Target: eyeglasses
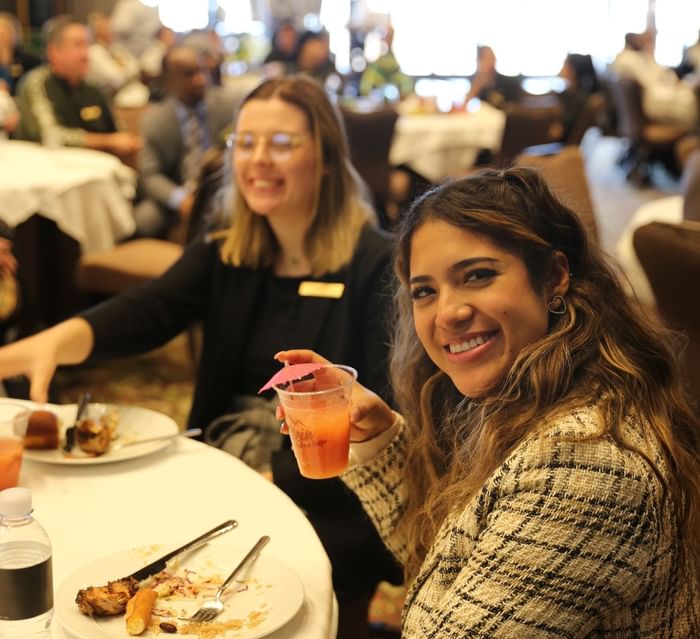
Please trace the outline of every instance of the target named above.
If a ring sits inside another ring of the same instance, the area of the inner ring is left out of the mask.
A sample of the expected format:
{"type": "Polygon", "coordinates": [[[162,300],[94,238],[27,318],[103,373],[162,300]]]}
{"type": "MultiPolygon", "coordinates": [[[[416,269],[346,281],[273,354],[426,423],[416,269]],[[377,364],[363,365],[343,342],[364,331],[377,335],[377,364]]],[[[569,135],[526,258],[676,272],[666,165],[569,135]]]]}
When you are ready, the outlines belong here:
{"type": "Polygon", "coordinates": [[[306,134],[296,134],[284,132],[274,132],[266,134],[256,134],[248,132],[235,133],[230,136],[228,142],[229,146],[239,158],[247,158],[253,155],[259,142],[263,141],[267,147],[267,151],[271,159],[275,161],[282,161],[287,160],[295,149],[302,145],[309,136],[306,134]]]}

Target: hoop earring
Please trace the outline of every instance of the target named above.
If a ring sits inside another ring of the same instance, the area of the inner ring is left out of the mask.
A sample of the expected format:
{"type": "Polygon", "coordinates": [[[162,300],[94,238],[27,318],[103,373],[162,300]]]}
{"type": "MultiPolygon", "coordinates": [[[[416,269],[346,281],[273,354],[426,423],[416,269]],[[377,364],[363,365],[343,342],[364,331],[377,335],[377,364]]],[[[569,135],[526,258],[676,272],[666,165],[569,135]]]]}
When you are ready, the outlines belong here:
{"type": "Polygon", "coordinates": [[[567,310],[567,306],[565,298],[561,295],[555,295],[549,300],[547,304],[547,308],[548,312],[557,315],[561,315],[566,314],[567,310]]]}

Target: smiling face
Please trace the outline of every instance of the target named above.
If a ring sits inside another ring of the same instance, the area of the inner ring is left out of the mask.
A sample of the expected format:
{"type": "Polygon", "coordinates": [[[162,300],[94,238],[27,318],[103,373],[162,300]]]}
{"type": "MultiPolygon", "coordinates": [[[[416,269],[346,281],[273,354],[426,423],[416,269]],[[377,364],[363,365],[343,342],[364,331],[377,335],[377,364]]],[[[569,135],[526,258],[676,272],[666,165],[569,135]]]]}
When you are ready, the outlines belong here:
{"type": "Polygon", "coordinates": [[[429,220],[416,230],[411,241],[410,264],[410,287],[416,332],[428,356],[448,376],[463,395],[473,398],[484,396],[506,375],[523,348],[543,337],[548,331],[549,318],[547,304],[553,295],[565,293],[568,287],[568,270],[565,257],[560,253],[555,256],[552,280],[544,285],[541,294],[534,290],[524,262],[517,256],[499,247],[484,237],[439,220],[429,220]]]}
{"type": "Polygon", "coordinates": [[[237,121],[236,132],[237,140],[248,138],[255,141],[249,149],[234,146],[233,154],[237,185],[241,194],[253,212],[270,218],[304,219],[311,223],[316,192],[317,153],[306,115],[302,110],[278,98],[265,99],[252,99],[242,107],[237,121]],[[279,145],[279,140],[292,141],[287,151],[279,145]]]}

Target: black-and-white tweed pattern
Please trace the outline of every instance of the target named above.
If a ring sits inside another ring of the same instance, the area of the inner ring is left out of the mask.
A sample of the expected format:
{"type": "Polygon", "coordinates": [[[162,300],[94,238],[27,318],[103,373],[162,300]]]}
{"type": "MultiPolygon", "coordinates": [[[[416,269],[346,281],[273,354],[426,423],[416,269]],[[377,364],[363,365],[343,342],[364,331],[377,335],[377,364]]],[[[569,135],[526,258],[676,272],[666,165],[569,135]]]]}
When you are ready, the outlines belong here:
{"type": "MultiPolygon", "coordinates": [[[[471,501],[445,521],[407,597],[403,613],[403,637],[410,639],[575,639],[687,639],[700,638],[700,594],[693,584],[687,562],[681,561],[676,526],[663,502],[660,482],[641,455],[620,448],[610,439],[571,442],[571,438],[596,433],[597,412],[591,406],[560,418],[538,435],[520,444],[471,501]]],[[[346,472],[342,479],[359,495],[386,542],[399,559],[405,559],[406,546],[392,533],[405,496],[401,481],[406,432],[402,429],[388,447],[373,459],[346,472]]],[[[658,450],[644,440],[641,429],[630,422],[625,436],[654,460],[659,460],[658,450]]]]}

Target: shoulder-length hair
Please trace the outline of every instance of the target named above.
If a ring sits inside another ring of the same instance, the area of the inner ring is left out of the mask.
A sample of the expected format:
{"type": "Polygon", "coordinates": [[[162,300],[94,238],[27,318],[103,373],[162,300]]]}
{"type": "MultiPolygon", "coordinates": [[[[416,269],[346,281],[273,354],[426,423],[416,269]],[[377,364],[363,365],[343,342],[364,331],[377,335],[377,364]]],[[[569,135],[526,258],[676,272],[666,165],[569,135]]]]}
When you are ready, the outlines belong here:
{"type": "MultiPolygon", "coordinates": [[[[279,99],[299,109],[305,114],[316,151],[317,162],[314,175],[308,177],[315,185],[312,222],[305,237],[305,249],[311,265],[312,275],[317,276],[337,270],[350,261],[362,228],[373,216],[370,208],[362,198],[359,179],[350,161],[345,131],[339,115],[320,85],[308,78],[299,75],[265,80],[249,93],[241,103],[240,109],[253,100],[279,99]]],[[[253,212],[237,189],[233,197],[232,223],[229,229],[222,234],[224,238],[221,248],[222,260],[235,266],[258,268],[272,265],[279,249],[278,244],[266,218],[253,212]]]]}
{"type": "Polygon", "coordinates": [[[609,437],[623,447],[640,453],[660,480],[676,514],[685,553],[697,572],[700,562],[700,442],[697,419],[691,411],[680,380],[675,335],[648,318],[626,298],[616,276],[597,246],[589,240],[578,216],[556,199],[540,176],[530,169],[517,168],[500,171],[492,170],[437,187],[414,202],[400,224],[395,268],[399,281],[396,297],[398,314],[391,361],[392,382],[401,411],[409,417],[410,439],[407,464],[408,506],[400,525],[409,544],[411,563],[405,568],[408,576],[415,575],[443,520],[454,508],[462,508],[520,442],[546,420],[562,412],[596,402],[601,418],[597,437],[609,437]],[[487,397],[469,401],[460,395],[447,376],[434,365],[420,344],[414,328],[408,283],[412,236],[428,220],[439,220],[479,235],[524,260],[533,290],[542,293],[556,250],[567,256],[571,274],[564,315],[551,315],[549,333],[521,351],[511,369],[487,397]],[[660,444],[668,474],[663,474],[650,455],[624,440],[623,423],[631,415],[637,418],[660,444]]]}

